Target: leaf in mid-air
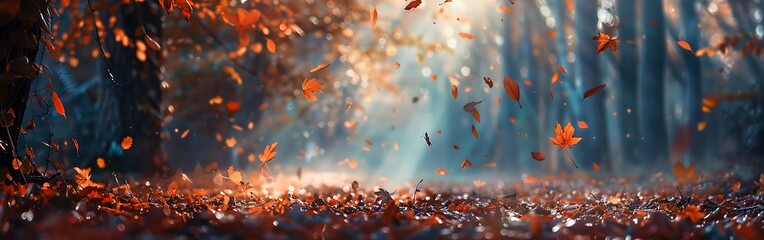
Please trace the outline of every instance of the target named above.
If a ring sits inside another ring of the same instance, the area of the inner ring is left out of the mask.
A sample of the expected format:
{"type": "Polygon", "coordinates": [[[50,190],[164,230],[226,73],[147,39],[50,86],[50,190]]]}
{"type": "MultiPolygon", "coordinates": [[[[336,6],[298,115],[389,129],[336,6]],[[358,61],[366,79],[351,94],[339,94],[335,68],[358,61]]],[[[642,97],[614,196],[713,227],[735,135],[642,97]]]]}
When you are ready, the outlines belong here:
{"type": "Polygon", "coordinates": [[[522,109],[522,105],[520,103],[520,97],[519,86],[514,80],[510,78],[505,76],[504,79],[504,87],[505,91],[510,98],[518,103],[518,104],[521,110],[522,109]]]}
{"type": "Polygon", "coordinates": [[[617,45],[620,41],[617,37],[612,37],[607,34],[602,32],[598,32],[598,35],[593,38],[597,43],[596,50],[598,54],[604,51],[609,48],[612,52],[616,52],[618,48],[617,45]]]}
{"type": "Polygon", "coordinates": [[[551,143],[557,146],[561,149],[567,148],[571,147],[576,144],[582,140],[582,138],[573,136],[575,130],[570,122],[567,123],[564,130],[558,122],[554,131],[556,136],[550,138],[551,143]]]}
{"type": "Polygon", "coordinates": [[[595,87],[589,89],[585,91],[582,101],[587,98],[599,92],[605,88],[606,86],[606,84],[602,84],[595,87]]]}
{"type": "Polygon", "coordinates": [[[302,84],[302,92],[306,99],[310,101],[318,101],[318,97],[314,94],[317,92],[322,93],[321,87],[325,84],[319,81],[318,81],[314,78],[313,78],[309,80],[305,79],[302,84]]]}

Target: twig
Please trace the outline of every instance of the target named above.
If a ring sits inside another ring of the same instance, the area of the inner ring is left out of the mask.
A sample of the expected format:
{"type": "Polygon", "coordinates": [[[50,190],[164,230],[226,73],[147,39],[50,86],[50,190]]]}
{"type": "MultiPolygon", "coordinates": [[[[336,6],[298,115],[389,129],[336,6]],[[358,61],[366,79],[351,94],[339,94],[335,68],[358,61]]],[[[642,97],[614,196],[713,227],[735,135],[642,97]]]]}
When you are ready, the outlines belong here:
{"type": "Polygon", "coordinates": [[[417,184],[415,188],[414,199],[413,203],[415,207],[416,206],[417,194],[417,193],[422,191],[419,190],[419,186],[423,181],[423,179],[421,179],[417,184]]]}
{"type": "Polygon", "coordinates": [[[105,68],[106,68],[107,76],[111,82],[118,86],[120,86],[120,84],[116,82],[114,78],[110,68],[110,64],[107,58],[106,57],[105,50],[102,44],[99,33],[98,32],[98,28],[96,22],[95,14],[96,10],[92,7],[91,0],[88,0],[88,5],[90,9],[91,13],[92,20],[96,37],[97,42],[99,46],[101,53],[106,65],[105,68]]]}
{"type": "Polygon", "coordinates": [[[565,149],[567,154],[569,158],[576,168],[580,168],[578,166],[572,157],[570,153],[569,148],[567,148],[565,149]]]}
{"type": "Polygon", "coordinates": [[[679,187],[677,185],[676,187],[678,194],[679,192],[680,198],[684,199],[684,197],[679,187]]]}
{"type": "MultiPolygon", "coordinates": [[[[233,50],[229,49],[221,39],[213,32],[195,15],[191,15],[193,19],[195,19],[198,24],[207,32],[210,37],[227,52],[233,52],[233,50]]],[[[243,64],[236,58],[232,58],[228,58],[233,62],[235,66],[244,70],[248,73],[255,77],[259,76],[258,75],[257,71],[248,68],[243,64]]]]}

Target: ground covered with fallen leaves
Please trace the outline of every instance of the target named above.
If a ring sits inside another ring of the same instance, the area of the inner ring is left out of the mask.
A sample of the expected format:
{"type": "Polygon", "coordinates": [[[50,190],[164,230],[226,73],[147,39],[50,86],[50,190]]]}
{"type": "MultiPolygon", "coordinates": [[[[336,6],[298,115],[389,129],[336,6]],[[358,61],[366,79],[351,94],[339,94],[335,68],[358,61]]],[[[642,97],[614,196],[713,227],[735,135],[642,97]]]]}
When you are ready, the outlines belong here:
{"type": "Polygon", "coordinates": [[[431,183],[426,180],[417,184],[407,184],[394,189],[385,189],[357,182],[339,183],[335,186],[289,186],[282,190],[276,190],[272,181],[260,187],[250,183],[224,181],[225,187],[210,187],[209,183],[180,174],[170,182],[133,181],[129,184],[119,184],[117,178],[106,184],[97,184],[81,177],[75,180],[79,186],[70,188],[55,183],[2,185],[0,208],[2,239],[91,239],[95,238],[124,239],[186,237],[195,238],[209,237],[267,239],[290,237],[321,239],[353,239],[365,237],[387,239],[417,238],[486,239],[517,238],[571,238],[581,235],[595,238],[616,237],[681,239],[702,238],[764,239],[764,174],[755,181],[746,181],[728,173],[685,181],[662,180],[661,176],[640,184],[617,178],[602,181],[572,176],[538,177],[538,181],[504,185],[499,183],[460,185],[456,183],[431,183]]]}

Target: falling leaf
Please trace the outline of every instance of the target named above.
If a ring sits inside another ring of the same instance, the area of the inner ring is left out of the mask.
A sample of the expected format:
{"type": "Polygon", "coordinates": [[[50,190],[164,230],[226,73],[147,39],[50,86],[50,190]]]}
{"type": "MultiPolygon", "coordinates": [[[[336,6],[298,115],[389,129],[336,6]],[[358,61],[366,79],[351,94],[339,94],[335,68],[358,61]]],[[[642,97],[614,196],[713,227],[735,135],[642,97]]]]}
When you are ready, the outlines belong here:
{"type": "Polygon", "coordinates": [[[375,6],[372,6],[372,8],[370,12],[370,22],[371,26],[375,26],[378,17],[378,13],[377,10],[375,6]]]}
{"type": "Polygon", "coordinates": [[[18,158],[14,158],[12,164],[14,170],[19,170],[21,168],[22,164],[22,163],[18,158]]]}
{"type": "Polygon", "coordinates": [[[471,113],[472,113],[473,118],[479,123],[481,122],[481,117],[479,111],[477,109],[473,109],[471,113]]]}
{"type": "Polygon", "coordinates": [[[128,150],[132,147],[133,143],[133,138],[130,136],[126,136],[122,139],[121,144],[121,146],[123,150],[128,150]]]}
{"type": "Polygon", "coordinates": [[[357,190],[359,186],[359,183],[357,181],[353,181],[351,187],[352,185],[352,189],[354,190],[357,190]]]}
{"type": "Polygon", "coordinates": [[[715,53],[715,49],[711,48],[703,47],[705,48],[701,48],[696,51],[695,52],[695,56],[698,57],[705,55],[710,56],[708,57],[713,57],[715,53]]]}
{"type": "Polygon", "coordinates": [[[66,118],[65,108],[64,107],[57,93],[56,92],[52,92],[51,97],[52,95],[52,99],[56,112],[65,117],[66,118]]]}
{"type": "Polygon", "coordinates": [[[686,181],[693,180],[695,177],[695,168],[694,164],[690,164],[687,168],[681,161],[677,161],[674,165],[672,169],[672,170],[674,174],[679,180],[680,181],[686,181]]]}
{"type": "Polygon", "coordinates": [[[147,34],[146,33],[145,37],[144,37],[147,44],[152,50],[157,51],[161,50],[161,48],[160,44],[153,39],[147,34]]]}
{"type": "Polygon", "coordinates": [[[600,170],[600,166],[596,163],[592,163],[592,166],[595,171],[599,172],[600,170]]]}
{"type": "Polygon", "coordinates": [[[452,85],[452,87],[451,92],[454,99],[457,99],[458,97],[458,89],[456,85],[452,85]]]}
{"type": "Polygon", "coordinates": [[[401,65],[398,61],[394,61],[393,64],[396,69],[399,69],[401,65]]]}
{"type": "Polygon", "coordinates": [[[685,41],[681,40],[676,42],[679,46],[688,51],[693,52],[693,51],[689,43],[685,41]]]}
{"type": "Polygon", "coordinates": [[[462,162],[461,165],[461,169],[463,169],[463,170],[467,168],[468,167],[472,168],[473,169],[474,169],[474,165],[473,164],[470,160],[465,158],[462,162]]]}
{"type": "Polygon", "coordinates": [[[599,92],[605,88],[606,84],[602,84],[595,87],[589,89],[585,91],[582,101],[587,98],[599,92]]]}
{"type": "Polygon", "coordinates": [[[545,155],[543,153],[539,152],[531,152],[531,157],[535,160],[540,161],[544,161],[545,159],[545,155]]]}
{"type": "Polygon", "coordinates": [[[227,147],[232,148],[237,144],[237,142],[236,138],[232,137],[228,138],[225,141],[227,147]]]}
{"type": "Polygon", "coordinates": [[[559,65],[558,67],[561,73],[562,72],[563,74],[567,74],[567,71],[563,66],[559,65]]]}
{"type": "Polygon", "coordinates": [[[478,132],[474,125],[475,124],[473,124],[471,129],[472,133],[473,136],[477,139],[479,136],[478,132]]]}
{"type": "Polygon", "coordinates": [[[318,99],[316,95],[315,94],[316,92],[323,93],[321,89],[320,88],[325,84],[319,81],[318,81],[314,78],[313,78],[309,80],[305,79],[302,84],[302,92],[308,101],[318,101],[318,99]]]}
{"type": "Polygon", "coordinates": [[[183,139],[189,134],[190,130],[191,129],[187,129],[181,134],[180,138],[183,139]]]}
{"type": "Polygon", "coordinates": [[[506,6],[502,5],[500,5],[499,8],[501,11],[505,13],[505,14],[512,15],[512,12],[510,8],[506,6]]]}
{"type": "Polygon", "coordinates": [[[588,122],[582,121],[578,121],[577,124],[579,128],[586,129],[589,127],[587,123],[588,122]]]}
{"type": "Polygon", "coordinates": [[[100,157],[96,159],[96,163],[99,169],[104,169],[106,167],[106,163],[104,159],[100,157]]]}
{"type": "Polygon", "coordinates": [[[445,169],[439,168],[435,170],[435,172],[441,175],[446,175],[448,174],[447,171],[443,170],[445,169]]]}
{"type": "Polygon", "coordinates": [[[228,101],[226,104],[226,110],[228,110],[228,112],[232,114],[237,112],[239,111],[241,107],[240,103],[239,103],[235,101],[228,101]]]}
{"type": "Polygon", "coordinates": [[[609,48],[612,52],[616,52],[618,48],[617,43],[621,42],[615,37],[611,37],[607,34],[606,33],[598,32],[598,35],[593,38],[593,40],[594,40],[598,43],[596,47],[596,51],[598,54],[605,50],[609,48]]]}
{"type": "Polygon", "coordinates": [[[463,110],[466,112],[472,112],[478,104],[482,103],[482,101],[471,101],[473,102],[469,102],[463,106],[463,110]]]}
{"type": "Polygon", "coordinates": [[[554,131],[555,133],[555,137],[550,137],[551,144],[558,146],[560,149],[569,148],[578,143],[582,140],[582,138],[573,136],[575,130],[570,122],[567,123],[564,130],[558,122],[554,131]]]}
{"type": "Polygon", "coordinates": [[[732,187],[733,192],[734,191],[738,191],[741,187],[741,183],[740,182],[736,182],[732,187]]]}
{"type": "Polygon", "coordinates": [[[546,34],[547,39],[548,38],[555,38],[557,36],[557,32],[556,29],[554,29],[550,31],[546,34]]]}
{"type": "Polygon", "coordinates": [[[324,69],[330,66],[331,64],[332,63],[328,63],[324,64],[321,64],[317,66],[310,70],[311,73],[319,71],[324,69]]]}
{"type": "Polygon", "coordinates": [[[471,34],[463,32],[460,32],[459,35],[459,37],[464,38],[469,40],[473,40],[474,38],[475,37],[471,34]]]}
{"type": "Polygon", "coordinates": [[[479,189],[480,188],[484,186],[485,186],[486,182],[479,179],[475,180],[473,180],[473,183],[475,187],[479,189]]]}
{"type": "Polygon", "coordinates": [[[551,78],[551,84],[555,84],[558,80],[559,76],[559,73],[554,73],[552,77],[551,78]]]}
{"type": "Polygon", "coordinates": [[[241,172],[239,171],[234,171],[236,170],[232,167],[234,166],[229,166],[228,171],[227,169],[229,180],[235,184],[239,184],[243,182],[243,177],[241,172]]]}
{"type": "Polygon", "coordinates": [[[425,132],[424,137],[425,140],[427,145],[429,146],[427,147],[432,147],[432,143],[429,136],[427,132],[425,132]]]}
{"type": "Polygon", "coordinates": [[[441,130],[437,130],[436,134],[439,136],[443,133],[442,132],[441,130]]]}
{"type": "Polygon", "coordinates": [[[699,122],[698,122],[697,126],[697,130],[700,131],[704,131],[707,125],[707,122],[705,121],[701,121],[699,122]]]}
{"type": "Polygon", "coordinates": [[[523,183],[526,184],[532,184],[538,182],[538,178],[533,176],[529,174],[523,179],[523,183]]]}
{"type": "Polygon", "coordinates": [[[510,117],[509,120],[511,124],[516,124],[517,122],[518,121],[514,118],[510,117]]]}
{"type": "Polygon", "coordinates": [[[73,145],[74,145],[77,156],[79,156],[79,144],[77,139],[76,138],[72,138],[73,145]]]}
{"type": "Polygon", "coordinates": [[[406,10],[410,10],[415,8],[419,6],[422,2],[422,0],[415,0],[413,1],[408,4],[407,5],[404,9],[406,10]]]}
{"type": "Polygon", "coordinates": [[[520,96],[519,87],[517,83],[512,79],[508,77],[504,76],[504,87],[505,91],[510,98],[518,103],[518,104],[521,110],[522,109],[522,105],[520,103],[520,96]]]}
{"type": "Polygon", "coordinates": [[[272,39],[266,38],[266,46],[268,51],[272,53],[275,53],[276,49],[276,44],[272,39]]]}
{"type": "Polygon", "coordinates": [[[278,142],[275,142],[270,145],[267,145],[264,150],[263,153],[258,154],[258,157],[261,162],[266,163],[273,160],[278,152],[275,151],[276,147],[278,146],[278,142]]]}
{"type": "Polygon", "coordinates": [[[483,77],[483,79],[485,83],[485,84],[489,86],[489,88],[492,88],[493,86],[493,82],[491,78],[489,77],[483,77]]]}

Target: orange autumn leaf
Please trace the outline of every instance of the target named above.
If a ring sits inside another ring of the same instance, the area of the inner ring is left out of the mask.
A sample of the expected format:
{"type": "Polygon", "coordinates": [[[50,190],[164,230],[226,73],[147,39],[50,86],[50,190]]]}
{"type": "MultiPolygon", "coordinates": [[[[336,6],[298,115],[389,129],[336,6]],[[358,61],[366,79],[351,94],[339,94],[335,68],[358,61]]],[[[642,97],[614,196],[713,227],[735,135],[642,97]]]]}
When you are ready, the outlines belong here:
{"type": "Polygon", "coordinates": [[[592,163],[592,166],[595,171],[599,172],[600,170],[600,166],[596,163],[592,163]]]}
{"type": "Polygon", "coordinates": [[[531,152],[531,157],[535,160],[540,161],[544,161],[545,159],[545,155],[543,153],[539,152],[531,152]]]}
{"type": "Polygon", "coordinates": [[[479,123],[481,122],[481,117],[479,111],[477,109],[473,109],[471,113],[474,119],[479,123]]]}
{"type": "Polygon", "coordinates": [[[587,123],[588,122],[582,121],[578,121],[577,124],[579,128],[585,129],[589,127],[587,123]]]}
{"type": "Polygon", "coordinates": [[[706,214],[703,213],[697,205],[687,205],[684,210],[678,213],[677,215],[680,216],[686,217],[690,219],[692,223],[699,223],[704,218],[706,214]]]}
{"type": "Polygon", "coordinates": [[[596,47],[596,51],[598,54],[604,51],[609,48],[612,52],[616,52],[618,48],[617,43],[621,42],[616,37],[612,37],[605,33],[600,32],[599,31],[597,36],[593,37],[593,41],[594,40],[598,43],[596,47]]]}
{"type": "Polygon", "coordinates": [[[685,41],[684,41],[681,40],[676,42],[679,46],[688,51],[693,52],[693,51],[689,43],[685,41]]]}
{"type": "Polygon", "coordinates": [[[456,99],[458,98],[458,89],[456,85],[453,85],[451,91],[453,98],[456,99]]]}
{"type": "Polygon", "coordinates": [[[260,161],[264,164],[274,159],[277,153],[275,150],[278,145],[278,142],[274,142],[273,144],[269,145],[266,146],[263,152],[263,153],[258,154],[258,157],[260,161]]]}
{"type": "Polygon", "coordinates": [[[563,66],[559,65],[558,67],[561,73],[562,72],[563,74],[567,74],[567,71],[563,66]]]}
{"type": "Polygon", "coordinates": [[[448,174],[447,171],[443,170],[445,169],[439,168],[434,171],[440,175],[446,175],[448,174]]]}
{"type": "Polygon", "coordinates": [[[126,136],[122,139],[121,144],[121,146],[123,150],[128,150],[132,147],[133,143],[133,138],[130,136],[126,136]]]}
{"type": "Polygon", "coordinates": [[[64,107],[57,93],[56,92],[52,92],[51,97],[52,97],[52,101],[54,105],[54,107],[57,113],[58,113],[66,118],[65,108],[64,107]]]}
{"type": "Polygon", "coordinates": [[[521,110],[522,109],[522,105],[520,103],[520,97],[519,86],[514,80],[510,78],[505,76],[504,79],[504,85],[505,91],[510,98],[518,103],[518,104],[521,110]]]}
{"type": "Polygon", "coordinates": [[[506,14],[511,15],[512,15],[512,12],[510,8],[504,5],[500,5],[499,8],[500,10],[506,14]]]}
{"type": "Polygon", "coordinates": [[[187,129],[181,134],[180,138],[183,139],[189,134],[190,130],[191,129],[187,129]]]}
{"type": "Polygon", "coordinates": [[[318,101],[318,99],[316,95],[315,94],[316,92],[323,93],[321,89],[320,88],[325,84],[323,83],[318,81],[314,78],[309,80],[307,79],[306,78],[302,84],[302,92],[308,101],[318,101]]]}
{"type": "Polygon", "coordinates": [[[228,138],[225,141],[227,147],[232,148],[237,144],[237,142],[236,138],[232,137],[228,138]]]}
{"type": "Polygon", "coordinates": [[[266,47],[269,52],[274,53],[275,53],[276,49],[276,43],[271,39],[267,38],[266,41],[266,47]]]}
{"type": "Polygon", "coordinates": [[[554,131],[556,136],[550,138],[551,143],[557,146],[561,149],[567,148],[571,147],[576,144],[582,140],[582,138],[573,136],[575,130],[570,122],[567,123],[564,129],[564,131],[558,121],[556,127],[554,131]]]}
{"type": "Polygon", "coordinates": [[[99,169],[104,169],[106,167],[106,163],[104,159],[100,157],[98,159],[97,157],[96,163],[99,169]]]}
{"type": "Polygon", "coordinates": [[[246,10],[242,8],[237,8],[236,16],[231,15],[233,14],[222,13],[223,20],[237,28],[246,28],[250,27],[259,19],[261,15],[260,11],[256,9],[246,10]]]}
{"type": "Polygon", "coordinates": [[[19,170],[21,168],[22,164],[22,163],[18,158],[14,158],[12,162],[12,166],[14,170],[19,170]]]}
{"type": "Polygon", "coordinates": [[[510,123],[515,124],[517,123],[517,120],[514,118],[510,117],[509,119],[510,123]]]}
{"type": "Polygon", "coordinates": [[[551,78],[551,84],[555,84],[558,80],[559,76],[559,73],[554,73],[552,77],[551,78]]]}
{"type": "Polygon", "coordinates": [[[701,121],[699,122],[698,122],[697,126],[697,130],[700,131],[704,131],[707,125],[707,122],[705,121],[701,121]]]}
{"type": "Polygon", "coordinates": [[[377,10],[375,6],[373,6],[370,12],[370,22],[371,26],[375,26],[378,17],[378,13],[377,10]]]}
{"type": "Polygon", "coordinates": [[[235,101],[228,101],[226,104],[226,109],[227,109],[229,113],[235,113],[239,111],[241,107],[240,103],[239,103],[235,101]]]}
{"type": "Polygon", "coordinates": [[[474,125],[475,124],[473,124],[471,129],[472,133],[473,136],[477,139],[479,136],[478,132],[474,125]]]}
{"type": "Polygon", "coordinates": [[[533,176],[529,174],[523,179],[524,184],[532,184],[538,182],[538,178],[533,176]]]}
{"type": "Polygon", "coordinates": [[[324,69],[330,66],[331,64],[332,63],[328,63],[324,64],[321,64],[317,66],[310,70],[311,73],[319,71],[324,69]]]}
{"type": "Polygon", "coordinates": [[[694,164],[690,164],[689,166],[685,167],[685,166],[681,161],[677,161],[674,165],[672,169],[672,170],[674,174],[679,180],[680,181],[686,181],[693,180],[695,177],[695,168],[694,164]]]}
{"type": "Polygon", "coordinates": [[[463,32],[460,32],[459,35],[459,37],[464,38],[469,40],[473,40],[474,38],[475,37],[471,34],[463,32]]]}
{"type": "Polygon", "coordinates": [[[461,164],[461,168],[464,170],[468,167],[472,168],[473,170],[474,168],[474,164],[468,159],[464,159],[461,164]]]}

